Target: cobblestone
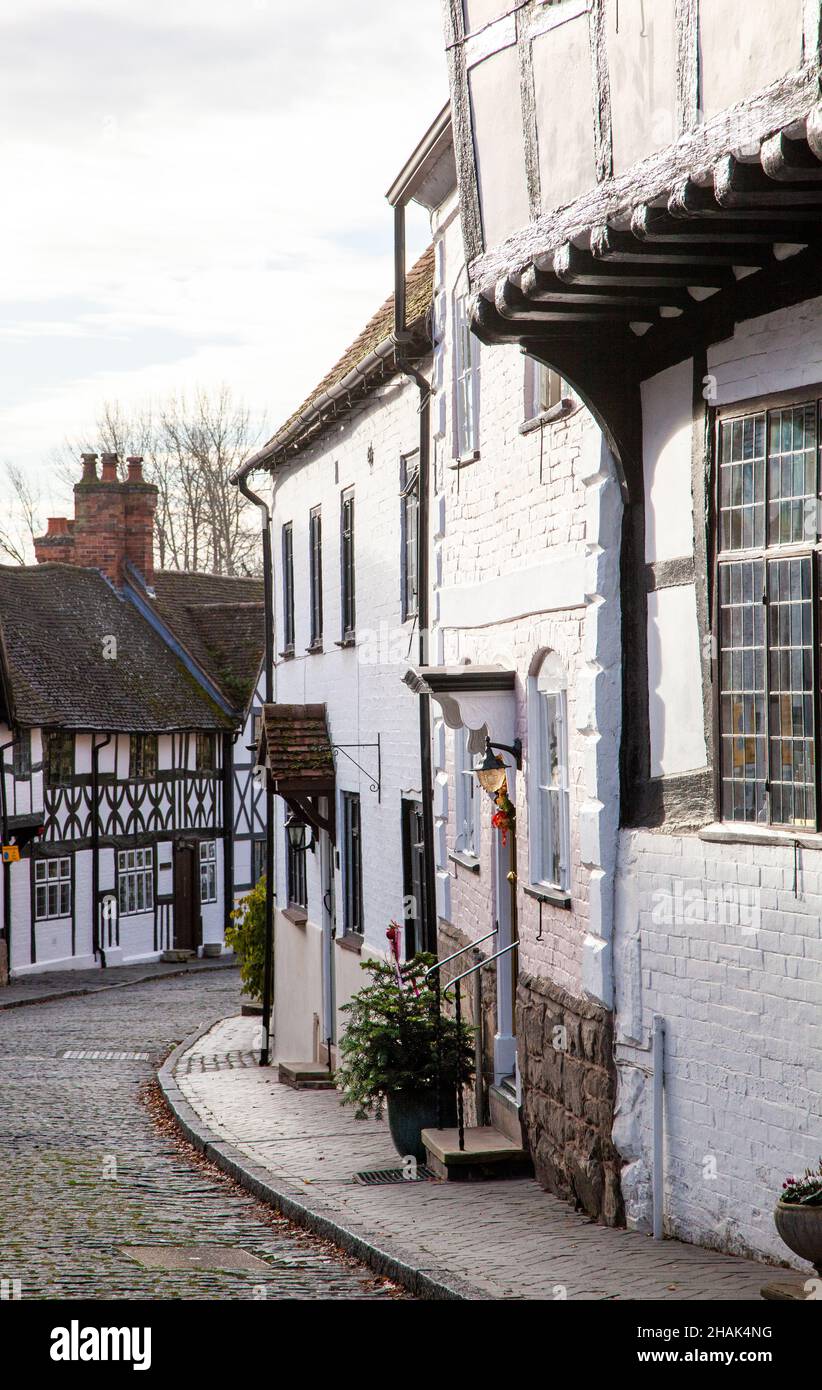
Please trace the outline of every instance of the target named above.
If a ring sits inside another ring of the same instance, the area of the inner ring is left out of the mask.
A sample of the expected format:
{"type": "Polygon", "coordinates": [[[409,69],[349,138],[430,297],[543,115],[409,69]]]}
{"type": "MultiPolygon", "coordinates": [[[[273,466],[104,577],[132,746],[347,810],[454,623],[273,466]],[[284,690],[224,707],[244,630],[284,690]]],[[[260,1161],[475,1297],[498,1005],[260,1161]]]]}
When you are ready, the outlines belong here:
{"type": "Polygon", "coordinates": [[[593,1223],[544,1191],[530,1178],[471,1184],[429,1182],[365,1188],[353,1180],[356,1171],[395,1167],[399,1161],[384,1121],[357,1121],[335,1092],[296,1091],[278,1082],[276,1067],[262,1070],[247,1063],[252,1060],[253,1020],[232,1018],[219,1023],[182,1057],[174,1073],[180,1091],[218,1142],[229,1143],[237,1155],[266,1170],[272,1184],[379,1247],[391,1240],[417,1268],[447,1271],[491,1299],[667,1300],[758,1301],[762,1285],[773,1279],[772,1267],[673,1240],[657,1243],[640,1233],[606,1228],[593,1223]],[[210,1070],[202,1065],[209,1055],[216,1065],[210,1070]],[[228,1064],[239,1055],[239,1065],[228,1064]]]}
{"type": "Polygon", "coordinates": [[[239,983],[236,969],[222,969],[158,980],[124,989],[14,1009],[0,1016],[0,1151],[3,1155],[3,1197],[0,1206],[0,1280],[19,1280],[22,1299],[355,1299],[396,1296],[393,1289],[333,1247],[292,1226],[179,1145],[174,1125],[158,1126],[144,1101],[154,1083],[154,1070],[172,1046],[199,1027],[238,1007],[239,983]],[[163,1245],[235,1246],[265,1262],[269,1274],[218,1270],[142,1268],[122,1247],[163,1245]],[[64,1057],[64,1052],[147,1052],[149,1061],[111,1057],[64,1057]]]}

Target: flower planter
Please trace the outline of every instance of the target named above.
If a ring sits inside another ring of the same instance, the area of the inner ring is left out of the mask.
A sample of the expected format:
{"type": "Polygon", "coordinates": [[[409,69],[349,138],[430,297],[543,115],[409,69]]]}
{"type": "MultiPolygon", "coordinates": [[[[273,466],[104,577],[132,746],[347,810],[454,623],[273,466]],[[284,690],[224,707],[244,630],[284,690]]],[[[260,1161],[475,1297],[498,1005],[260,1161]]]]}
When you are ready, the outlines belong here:
{"type": "Polygon", "coordinates": [[[775,1209],[774,1218],[778,1233],[785,1244],[797,1255],[813,1264],[818,1274],[822,1277],[822,1206],[778,1202],[775,1209]]]}
{"type": "MultiPolygon", "coordinates": [[[[420,1163],[425,1162],[426,1152],[421,1140],[422,1129],[437,1127],[439,1120],[436,1088],[423,1090],[412,1090],[390,1093],[387,1099],[388,1122],[392,1139],[401,1157],[413,1156],[420,1163]]],[[[456,1124],[456,1102],[453,1095],[445,1094],[443,1098],[443,1125],[448,1126],[456,1124]]]]}

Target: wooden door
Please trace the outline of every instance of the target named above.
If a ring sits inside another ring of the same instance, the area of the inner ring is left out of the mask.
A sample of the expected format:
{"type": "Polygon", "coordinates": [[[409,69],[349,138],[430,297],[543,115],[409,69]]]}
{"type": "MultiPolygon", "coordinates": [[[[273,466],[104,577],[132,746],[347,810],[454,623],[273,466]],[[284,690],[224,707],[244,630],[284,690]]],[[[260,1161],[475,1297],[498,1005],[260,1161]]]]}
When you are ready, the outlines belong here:
{"type": "Polygon", "coordinates": [[[192,844],[182,842],[175,844],[174,861],[174,949],[195,950],[199,943],[199,921],[200,911],[196,848],[192,844]]]}

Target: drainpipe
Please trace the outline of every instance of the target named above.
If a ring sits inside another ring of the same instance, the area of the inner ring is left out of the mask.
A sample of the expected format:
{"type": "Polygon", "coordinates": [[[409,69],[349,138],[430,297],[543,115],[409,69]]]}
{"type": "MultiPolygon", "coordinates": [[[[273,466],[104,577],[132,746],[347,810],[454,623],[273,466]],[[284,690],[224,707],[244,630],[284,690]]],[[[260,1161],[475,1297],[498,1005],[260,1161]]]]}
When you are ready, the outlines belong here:
{"type": "Polygon", "coordinates": [[[223,894],[224,929],[230,925],[230,916],[234,903],[234,886],[235,876],[233,827],[234,815],[233,778],[234,774],[233,759],[234,735],[232,731],[226,731],[223,735],[223,878],[224,889],[223,894]]]}
{"type": "MultiPolygon", "coordinates": [[[[270,1036],[273,987],[274,868],[274,795],[270,778],[266,776],[265,802],[266,808],[266,873],[263,1014],[263,1033],[259,1063],[261,1067],[270,1064],[270,1036]]],[[[244,476],[240,473],[234,480],[243,496],[260,509],[263,556],[265,639],[264,686],[266,706],[273,703],[274,625],[271,537],[271,513],[267,502],[249,488],[244,476]]]]}
{"type": "Polygon", "coordinates": [[[664,1240],[664,1071],[665,1049],[665,1021],[660,1015],[654,1014],[652,1028],[653,1109],[653,1239],[664,1240]]]}
{"type": "MultiPolygon", "coordinates": [[[[430,384],[414,365],[403,359],[402,348],[407,342],[405,283],[405,203],[398,203],[394,209],[394,337],[397,343],[396,366],[417,385],[419,393],[419,492],[418,499],[419,539],[417,559],[418,643],[418,662],[421,667],[427,666],[429,659],[429,563],[430,463],[430,384]]],[[[433,772],[431,750],[431,722],[430,695],[422,693],[419,697],[419,735],[423,823],[423,855],[426,935],[426,949],[436,954],[437,948],[433,805],[433,772]]]]}
{"type": "MultiPolygon", "coordinates": [[[[109,746],[113,735],[109,733],[102,742],[98,743],[92,733],[91,829],[92,845],[92,900],[93,922],[93,952],[96,957],[100,953],[99,884],[99,753],[102,748],[109,746]]],[[[103,955],[101,964],[105,968],[105,959],[103,955]]]]}
{"type": "MultiPolygon", "coordinates": [[[[11,864],[3,860],[3,935],[7,951],[7,970],[11,972],[11,930],[12,926],[11,911],[10,876],[11,864]]],[[[2,818],[2,842],[5,846],[9,842],[5,754],[6,750],[14,746],[14,738],[0,746],[0,811],[2,818]]]]}

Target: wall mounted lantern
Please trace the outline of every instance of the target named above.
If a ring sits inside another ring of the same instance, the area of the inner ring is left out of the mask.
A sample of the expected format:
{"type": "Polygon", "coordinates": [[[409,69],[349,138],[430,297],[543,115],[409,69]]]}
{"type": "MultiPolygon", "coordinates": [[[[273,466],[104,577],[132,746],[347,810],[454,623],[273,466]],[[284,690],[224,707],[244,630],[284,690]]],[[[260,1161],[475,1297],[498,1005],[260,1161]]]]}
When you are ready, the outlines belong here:
{"type": "Polygon", "coordinates": [[[313,828],[309,827],[306,822],[292,812],[288,817],[285,823],[285,827],[290,848],[294,853],[304,853],[313,847],[313,828]]]}
{"type": "Polygon", "coordinates": [[[506,766],[502,759],[498,757],[494,750],[510,753],[514,759],[518,771],[522,764],[522,749],[521,740],[516,739],[513,745],[492,744],[490,738],[486,737],[485,753],[481,764],[473,770],[481,786],[489,795],[494,796],[506,785],[506,766]]]}

